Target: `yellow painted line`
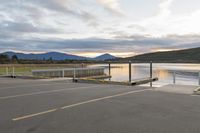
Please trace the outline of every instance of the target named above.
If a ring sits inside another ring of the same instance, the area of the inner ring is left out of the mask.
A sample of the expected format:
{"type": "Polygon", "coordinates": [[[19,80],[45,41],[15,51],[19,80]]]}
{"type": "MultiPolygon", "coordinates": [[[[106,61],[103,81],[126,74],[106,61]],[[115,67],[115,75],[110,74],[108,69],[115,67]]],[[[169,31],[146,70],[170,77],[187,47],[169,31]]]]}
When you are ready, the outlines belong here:
{"type": "Polygon", "coordinates": [[[87,88],[98,87],[99,85],[98,86],[96,85],[94,86],[80,87],[65,89],[60,89],[56,90],[44,91],[36,92],[23,94],[15,95],[8,96],[0,97],[0,100],[4,99],[8,99],[20,97],[30,96],[34,95],[45,94],[58,92],[71,90],[82,89],[87,88]]]}
{"type": "Polygon", "coordinates": [[[112,98],[117,97],[118,97],[130,94],[136,93],[143,92],[147,90],[152,90],[150,89],[142,89],[144,90],[139,90],[131,91],[127,92],[114,95],[103,97],[95,99],[94,99],[87,101],[82,102],[70,105],[62,107],[60,108],[63,109],[69,108],[73,107],[85,104],[99,101],[112,98]]]}
{"type": "Polygon", "coordinates": [[[11,121],[16,121],[29,118],[37,116],[46,114],[51,113],[56,111],[58,109],[50,109],[52,110],[48,110],[43,112],[33,114],[27,115],[20,117],[11,119],[13,120],[11,121]]]}
{"type": "Polygon", "coordinates": [[[153,90],[151,89],[144,89],[142,90],[137,90],[126,92],[113,95],[109,96],[107,96],[99,98],[86,101],[82,102],[81,102],[74,104],[69,105],[58,108],[53,109],[37,113],[23,116],[11,119],[13,120],[11,121],[16,121],[25,119],[37,116],[42,115],[49,113],[54,112],[60,109],[62,110],[65,109],[75,107],[81,105],[90,103],[100,101],[107,99],[114,98],[114,97],[118,97],[130,94],[142,92],[149,90],[153,90]]]}

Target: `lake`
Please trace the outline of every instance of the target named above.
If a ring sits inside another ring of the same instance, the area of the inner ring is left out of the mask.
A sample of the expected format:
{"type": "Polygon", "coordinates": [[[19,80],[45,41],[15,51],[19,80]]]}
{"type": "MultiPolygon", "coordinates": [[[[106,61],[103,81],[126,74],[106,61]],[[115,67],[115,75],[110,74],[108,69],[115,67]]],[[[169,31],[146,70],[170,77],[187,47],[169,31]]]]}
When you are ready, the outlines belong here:
{"type": "MultiPolygon", "coordinates": [[[[153,77],[158,77],[159,79],[159,81],[153,83],[153,86],[157,87],[173,83],[173,76],[174,70],[176,73],[176,84],[191,85],[198,85],[199,81],[199,76],[198,72],[200,72],[200,64],[188,64],[162,63],[153,63],[153,77]]],[[[111,71],[112,81],[128,81],[129,77],[128,78],[129,72],[129,68],[128,64],[111,64],[111,71]]],[[[150,64],[145,64],[142,63],[138,64],[132,64],[132,80],[142,78],[149,77],[150,71],[150,64]]],[[[92,67],[95,66],[101,66],[106,67],[105,73],[106,72],[108,75],[108,65],[104,64],[100,64],[102,65],[92,65],[92,67]]]]}

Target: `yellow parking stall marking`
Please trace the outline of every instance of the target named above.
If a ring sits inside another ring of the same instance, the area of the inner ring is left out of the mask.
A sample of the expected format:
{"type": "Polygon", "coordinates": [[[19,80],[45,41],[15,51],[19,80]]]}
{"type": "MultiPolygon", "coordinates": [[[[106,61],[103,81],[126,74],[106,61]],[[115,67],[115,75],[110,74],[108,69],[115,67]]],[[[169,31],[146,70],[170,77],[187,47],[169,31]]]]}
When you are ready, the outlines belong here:
{"type": "Polygon", "coordinates": [[[0,97],[0,101],[2,99],[8,99],[20,97],[30,96],[34,95],[43,94],[51,93],[58,92],[71,90],[82,89],[86,88],[97,87],[97,85],[93,86],[81,87],[72,88],[64,89],[53,90],[47,91],[42,91],[30,93],[16,95],[6,96],[0,97]]]}
{"type": "Polygon", "coordinates": [[[58,109],[50,109],[52,110],[48,110],[43,112],[33,114],[27,115],[20,117],[12,119],[14,121],[16,121],[29,118],[37,116],[46,114],[51,113],[56,111],[58,109]]]}
{"type": "Polygon", "coordinates": [[[49,110],[37,113],[23,116],[11,119],[14,121],[16,121],[26,119],[37,116],[43,115],[45,114],[54,112],[58,110],[63,110],[65,109],[74,107],[90,103],[100,101],[107,99],[115,98],[116,97],[125,96],[125,95],[137,93],[142,92],[149,90],[153,90],[151,89],[144,89],[140,90],[137,90],[125,92],[113,95],[103,97],[90,100],[86,101],[73,104],[65,106],[58,108],[56,108],[49,110]]]}

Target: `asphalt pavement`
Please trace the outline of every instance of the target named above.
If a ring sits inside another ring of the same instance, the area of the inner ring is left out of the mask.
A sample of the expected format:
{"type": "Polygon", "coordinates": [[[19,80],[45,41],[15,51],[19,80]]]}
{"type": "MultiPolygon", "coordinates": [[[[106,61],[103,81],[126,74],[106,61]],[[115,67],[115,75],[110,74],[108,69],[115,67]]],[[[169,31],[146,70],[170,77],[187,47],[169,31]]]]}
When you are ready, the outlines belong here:
{"type": "Polygon", "coordinates": [[[190,133],[200,133],[200,97],[187,94],[169,93],[167,92],[157,91],[153,88],[137,86],[103,85],[99,84],[91,84],[71,83],[64,80],[59,82],[53,81],[45,81],[20,79],[0,78],[0,133],[190,133]]]}

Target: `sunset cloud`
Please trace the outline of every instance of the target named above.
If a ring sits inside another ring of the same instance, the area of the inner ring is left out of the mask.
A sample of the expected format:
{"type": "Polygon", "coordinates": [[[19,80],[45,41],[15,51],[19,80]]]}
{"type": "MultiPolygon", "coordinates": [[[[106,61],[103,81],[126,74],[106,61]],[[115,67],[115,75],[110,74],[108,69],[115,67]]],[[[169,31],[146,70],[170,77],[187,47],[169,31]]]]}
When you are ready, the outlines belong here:
{"type": "Polygon", "coordinates": [[[197,47],[200,46],[200,30],[199,26],[200,20],[200,2],[196,0],[186,1],[181,2],[174,0],[160,0],[152,2],[121,0],[40,0],[14,0],[10,1],[6,0],[1,0],[0,9],[0,52],[14,50],[29,52],[37,52],[58,51],[83,54],[106,53],[117,53],[122,56],[148,52],[159,50],[174,49],[197,47]]]}

